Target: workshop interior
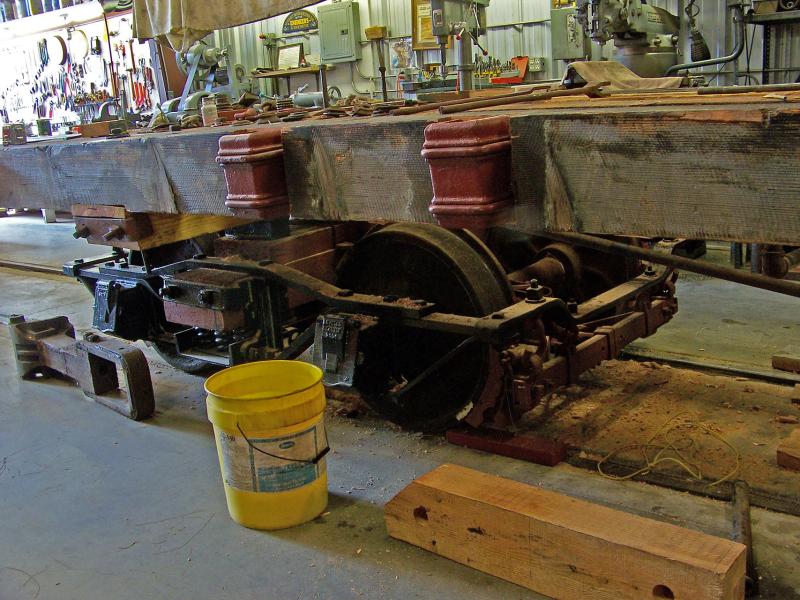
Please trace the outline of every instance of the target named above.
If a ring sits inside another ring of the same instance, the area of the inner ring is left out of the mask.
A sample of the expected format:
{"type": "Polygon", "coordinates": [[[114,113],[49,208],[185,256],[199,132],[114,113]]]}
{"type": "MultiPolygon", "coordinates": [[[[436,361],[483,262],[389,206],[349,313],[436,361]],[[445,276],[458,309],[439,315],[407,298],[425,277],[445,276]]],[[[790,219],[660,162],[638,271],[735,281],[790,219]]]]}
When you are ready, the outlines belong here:
{"type": "Polygon", "coordinates": [[[501,598],[739,600],[747,598],[800,599],[800,136],[800,2],[793,0],[327,0],[1,0],[0,5],[0,360],[0,600],[191,598],[501,598]]]}

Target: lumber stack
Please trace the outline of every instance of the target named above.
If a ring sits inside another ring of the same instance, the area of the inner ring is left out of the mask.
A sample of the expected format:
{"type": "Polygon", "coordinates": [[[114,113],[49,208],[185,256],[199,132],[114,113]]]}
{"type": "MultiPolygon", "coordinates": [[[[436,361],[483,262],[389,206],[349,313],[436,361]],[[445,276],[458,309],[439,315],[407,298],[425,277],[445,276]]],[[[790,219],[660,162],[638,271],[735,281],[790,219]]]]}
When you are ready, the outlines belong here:
{"type": "Polygon", "coordinates": [[[554,598],[569,600],[666,598],[700,600],[739,600],[744,598],[746,547],[739,543],[622,512],[556,493],[450,464],[446,464],[415,480],[386,505],[385,518],[390,536],[554,598]]]}

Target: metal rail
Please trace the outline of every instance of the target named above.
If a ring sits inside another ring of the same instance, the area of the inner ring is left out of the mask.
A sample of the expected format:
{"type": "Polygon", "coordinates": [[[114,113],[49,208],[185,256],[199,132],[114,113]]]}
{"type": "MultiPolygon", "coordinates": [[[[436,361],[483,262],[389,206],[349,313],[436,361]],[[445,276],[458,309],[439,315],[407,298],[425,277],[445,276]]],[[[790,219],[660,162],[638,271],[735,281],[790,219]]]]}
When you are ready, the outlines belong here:
{"type": "Polygon", "coordinates": [[[31,272],[35,272],[58,275],[63,275],[63,271],[61,267],[54,267],[47,265],[36,264],[0,259],[0,267],[10,269],[31,272]]]}
{"type": "Polygon", "coordinates": [[[570,243],[604,252],[636,257],[646,261],[717,278],[765,290],[800,298],[800,284],[784,280],[771,278],[761,275],[706,263],[673,255],[663,254],[654,251],[607,239],[579,233],[565,233],[548,232],[541,235],[555,240],[570,243]]]}

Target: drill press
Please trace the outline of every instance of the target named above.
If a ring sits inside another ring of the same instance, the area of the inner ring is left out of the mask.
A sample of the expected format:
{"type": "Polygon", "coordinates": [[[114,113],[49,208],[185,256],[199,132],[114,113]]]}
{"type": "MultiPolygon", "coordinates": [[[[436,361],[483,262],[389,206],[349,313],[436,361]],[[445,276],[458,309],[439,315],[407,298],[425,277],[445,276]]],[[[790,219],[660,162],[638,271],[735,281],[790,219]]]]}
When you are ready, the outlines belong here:
{"type": "Polygon", "coordinates": [[[454,36],[457,62],[456,69],[458,76],[458,91],[468,91],[474,89],[473,73],[474,69],[473,58],[473,43],[479,47],[485,57],[489,53],[479,44],[478,37],[486,32],[486,10],[491,0],[431,0],[431,11],[433,33],[437,38],[441,53],[441,70],[442,78],[446,80],[447,70],[447,44],[450,36],[454,36]]]}

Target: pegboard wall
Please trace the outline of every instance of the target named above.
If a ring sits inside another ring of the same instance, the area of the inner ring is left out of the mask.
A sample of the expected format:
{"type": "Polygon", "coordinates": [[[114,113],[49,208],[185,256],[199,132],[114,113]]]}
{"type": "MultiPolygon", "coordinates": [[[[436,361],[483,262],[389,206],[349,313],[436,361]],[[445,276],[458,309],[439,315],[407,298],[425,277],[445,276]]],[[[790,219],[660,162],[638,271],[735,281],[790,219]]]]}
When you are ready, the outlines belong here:
{"type": "Polygon", "coordinates": [[[3,123],[23,122],[28,123],[40,118],[50,118],[54,126],[87,123],[98,117],[103,103],[117,96],[121,89],[125,90],[130,111],[147,111],[159,102],[149,42],[141,43],[132,37],[131,16],[123,14],[74,24],[68,27],[29,32],[25,28],[26,22],[37,17],[16,20],[7,24],[8,35],[0,41],[0,116],[3,123]]]}

